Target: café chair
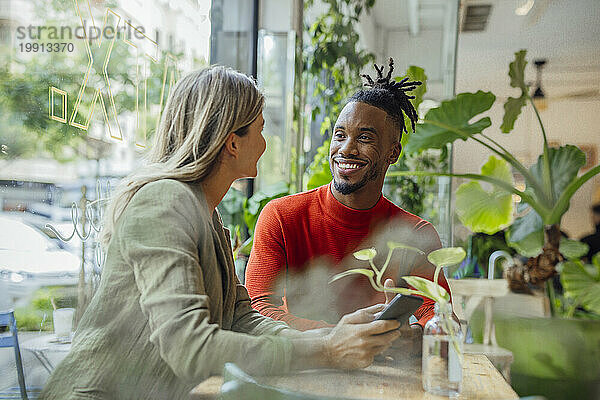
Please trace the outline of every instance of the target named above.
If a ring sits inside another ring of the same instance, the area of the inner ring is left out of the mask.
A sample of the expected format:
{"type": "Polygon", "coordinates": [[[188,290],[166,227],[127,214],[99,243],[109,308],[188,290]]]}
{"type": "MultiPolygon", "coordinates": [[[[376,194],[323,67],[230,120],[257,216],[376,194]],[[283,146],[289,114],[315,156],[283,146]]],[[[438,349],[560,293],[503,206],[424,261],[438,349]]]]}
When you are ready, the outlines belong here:
{"type": "Polygon", "coordinates": [[[8,331],[0,333],[0,348],[5,348],[12,347],[14,351],[19,387],[11,388],[4,392],[0,392],[0,399],[21,399],[26,400],[34,398],[38,395],[42,388],[32,388],[28,389],[25,384],[24,372],[22,362],[18,339],[18,335],[16,321],[13,310],[0,312],[0,328],[8,328],[8,331]]]}
{"type": "Polygon", "coordinates": [[[296,393],[283,389],[262,384],[256,381],[256,379],[246,373],[233,363],[227,363],[224,368],[223,376],[224,380],[219,397],[220,400],[236,400],[240,399],[251,400],[317,400],[321,399],[338,400],[342,400],[336,398],[310,395],[308,394],[296,393]]]}

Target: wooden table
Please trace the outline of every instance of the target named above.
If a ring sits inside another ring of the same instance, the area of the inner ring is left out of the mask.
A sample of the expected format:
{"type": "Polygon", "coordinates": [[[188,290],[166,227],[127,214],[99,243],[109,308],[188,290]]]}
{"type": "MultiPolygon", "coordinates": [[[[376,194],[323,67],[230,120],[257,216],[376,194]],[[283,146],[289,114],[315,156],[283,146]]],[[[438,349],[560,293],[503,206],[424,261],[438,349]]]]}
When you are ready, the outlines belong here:
{"type": "MultiPolygon", "coordinates": [[[[392,361],[375,364],[365,369],[355,371],[317,370],[305,371],[283,376],[258,377],[257,381],[264,384],[316,395],[344,397],[351,399],[422,399],[431,400],[448,398],[432,395],[423,391],[421,379],[421,358],[413,358],[402,362],[392,361]]],[[[462,391],[459,399],[489,399],[499,400],[518,399],[518,395],[514,391],[484,355],[472,355],[466,354],[464,358],[462,391]]],[[[223,382],[222,377],[211,377],[194,388],[191,393],[192,399],[215,399],[223,382]]]]}

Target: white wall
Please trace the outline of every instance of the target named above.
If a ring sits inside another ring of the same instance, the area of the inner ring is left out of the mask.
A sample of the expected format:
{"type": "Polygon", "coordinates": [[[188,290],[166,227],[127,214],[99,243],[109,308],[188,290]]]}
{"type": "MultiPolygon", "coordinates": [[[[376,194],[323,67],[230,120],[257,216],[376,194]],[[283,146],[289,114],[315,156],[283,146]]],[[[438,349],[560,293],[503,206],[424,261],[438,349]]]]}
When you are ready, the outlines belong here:
{"type": "MultiPolygon", "coordinates": [[[[413,65],[423,67],[428,78],[427,83],[427,98],[440,99],[444,97],[443,92],[443,79],[441,69],[442,61],[443,31],[440,29],[429,29],[427,30],[421,30],[418,36],[411,36],[407,30],[400,30],[384,31],[383,36],[384,36],[385,56],[383,57],[393,57],[395,62],[395,71],[401,76],[409,66],[413,65]]],[[[381,61],[387,63],[387,58],[381,61]]]]}
{"type": "Polygon", "coordinates": [[[359,47],[367,51],[374,53],[376,58],[376,62],[381,62],[383,49],[379,40],[381,27],[377,21],[373,12],[370,10],[371,12],[364,11],[361,16],[359,23],[354,27],[359,35],[359,47]]]}

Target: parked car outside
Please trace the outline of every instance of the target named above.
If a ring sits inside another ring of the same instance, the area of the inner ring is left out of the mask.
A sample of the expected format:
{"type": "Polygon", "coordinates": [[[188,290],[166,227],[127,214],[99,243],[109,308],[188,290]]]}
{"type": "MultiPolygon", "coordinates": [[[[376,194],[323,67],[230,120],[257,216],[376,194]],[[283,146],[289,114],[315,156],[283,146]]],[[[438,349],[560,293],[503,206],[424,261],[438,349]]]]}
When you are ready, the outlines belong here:
{"type": "Polygon", "coordinates": [[[0,216],[0,308],[12,308],[26,305],[34,291],[44,286],[65,285],[77,285],[81,262],[79,257],[59,247],[57,243],[44,234],[33,227],[17,219],[0,216]]]}

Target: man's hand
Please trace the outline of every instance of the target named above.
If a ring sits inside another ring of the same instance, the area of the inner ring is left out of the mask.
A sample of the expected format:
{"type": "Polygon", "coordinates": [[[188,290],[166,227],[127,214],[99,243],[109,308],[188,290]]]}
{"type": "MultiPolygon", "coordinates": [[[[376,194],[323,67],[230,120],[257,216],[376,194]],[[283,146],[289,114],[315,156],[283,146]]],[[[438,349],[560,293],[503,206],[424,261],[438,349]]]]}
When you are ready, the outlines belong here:
{"type": "Polygon", "coordinates": [[[398,330],[399,322],[394,320],[384,321],[374,321],[375,314],[383,309],[385,305],[379,304],[364,309],[358,310],[353,313],[345,315],[325,338],[325,346],[326,358],[330,366],[343,369],[350,369],[363,368],[371,364],[375,355],[385,351],[400,334],[398,330]]]}

